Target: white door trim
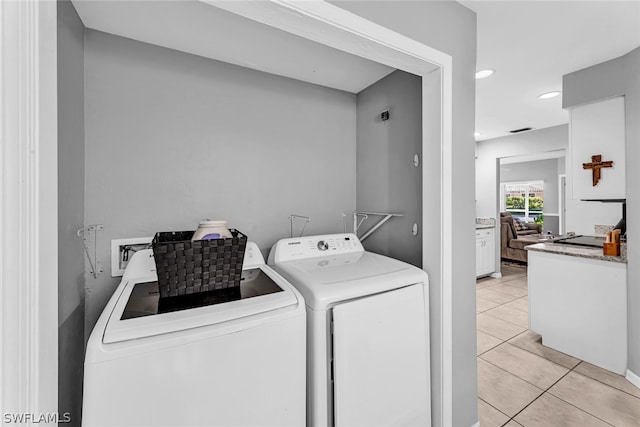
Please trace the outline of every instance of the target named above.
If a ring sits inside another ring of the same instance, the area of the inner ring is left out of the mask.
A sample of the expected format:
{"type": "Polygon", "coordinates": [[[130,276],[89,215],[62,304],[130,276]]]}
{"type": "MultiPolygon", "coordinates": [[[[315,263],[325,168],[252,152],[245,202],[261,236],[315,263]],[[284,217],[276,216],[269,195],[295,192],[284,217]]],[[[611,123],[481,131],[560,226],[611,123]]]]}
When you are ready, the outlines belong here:
{"type": "MultiPolygon", "coordinates": [[[[0,187],[3,208],[1,220],[2,245],[1,254],[2,284],[1,325],[3,337],[0,341],[2,360],[2,390],[0,398],[4,412],[19,411],[33,413],[57,411],[57,125],[56,68],[56,1],[27,0],[20,2],[0,2],[2,61],[2,181],[0,187]]],[[[442,75],[440,147],[441,180],[440,259],[442,290],[440,301],[434,301],[441,308],[441,365],[437,369],[441,382],[441,426],[452,425],[452,304],[453,250],[451,242],[453,231],[452,185],[453,179],[452,130],[452,61],[450,56],[330,4],[320,1],[271,0],[262,2],[206,2],[237,14],[359,56],[422,76],[439,68],[442,75]]],[[[429,142],[423,139],[424,152],[430,152],[429,142]]],[[[433,243],[423,238],[423,248],[433,243]]]]}
{"type": "Polygon", "coordinates": [[[58,407],[58,342],[57,211],[57,22],[55,1],[0,1],[0,114],[1,118],[0,163],[0,199],[2,206],[0,217],[0,291],[1,295],[0,312],[0,354],[2,358],[0,399],[3,415],[2,424],[7,421],[5,414],[20,416],[30,414],[36,418],[23,418],[23,425],[37,424],[39,414],[56,414],[58,407]]]}
{"type": "MultiPolygon", "coordinates": [[[[452,78],[452,58],[448,55],[324,1],[275,0],[256,2],[200,0],[209,4],[256,21],[355,55],[424,77],[438,68],[441,74],[440,104],[441,108],[440,137],[440,159],[441,171],[440,194],[440,239],[439,246],[442,287],[440,300],[433,302],[439,305],[442,314],[441,325],[442,345],[440,349],[441,366],[432,369],[440,378],[441,409],[442,419],[437,422],[444,427],[452,425],[453,414],[452,365],[452,317],[453,249],[452,245],[453,227],[452,78]]],[[[423,131],[423,153],[431,153],[433,142],[427,140],[423,131]]],[[[434,243],[423,234],[423,249],[434,243]]],[[[423,105],[427,104],[425,85],[423,80],[423,105]]],[[[428,211],[424,207],[431,199],[423,196],[423,212],[428,211]]],[[[423,127],[427,118],[423,107],[423,127]]],[[[430,218],[423,218],[423,224],[427,224],[430,218]]]]}
{"type": "Polygon", "coordinates": [[[558,174],[558,186],[559,208],[559,234],[563,236],[566,232],[566,220],[565,216],[566,212],[566,174],[558,174]]]}

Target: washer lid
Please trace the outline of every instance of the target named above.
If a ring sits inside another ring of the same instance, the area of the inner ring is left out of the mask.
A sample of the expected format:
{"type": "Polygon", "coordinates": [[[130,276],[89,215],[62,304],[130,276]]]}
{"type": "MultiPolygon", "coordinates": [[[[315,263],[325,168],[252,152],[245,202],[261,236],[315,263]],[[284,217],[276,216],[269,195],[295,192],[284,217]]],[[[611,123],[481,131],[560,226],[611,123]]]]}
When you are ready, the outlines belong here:
{"type": "Polygon", "coordinates": [[[299,290],[308,306],[315,309],[322,309],[332,303],[349,299],[386,291],[418,283],[428,284],[428,276],[424,271],[412,265],[392,258],[369,252],[353,253],[281,262],[275,265],[274,269],[281,274],[299,290]]]}
{"type": "Polygon", "coordinates": [[[190,295],[160,300],[157,288],[157,277],[154,273],[145,277],[130,278],[122,290],[105,328],[103,343],[107,344],[181,331],[238,320],[281,309],[301,303],[295,293],[287,283],[267,266],[258,266],[252,269],[243,270],[242,281],[238,288],[190,295]]]}

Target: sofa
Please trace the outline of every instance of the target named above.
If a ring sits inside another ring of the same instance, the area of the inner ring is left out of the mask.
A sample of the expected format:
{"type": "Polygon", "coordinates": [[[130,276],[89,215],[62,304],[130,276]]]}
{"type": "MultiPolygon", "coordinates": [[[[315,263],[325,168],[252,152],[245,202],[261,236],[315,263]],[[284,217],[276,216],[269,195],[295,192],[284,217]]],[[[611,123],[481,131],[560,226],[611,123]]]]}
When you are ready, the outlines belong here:
{"type": "Polygon", "coordinates": [[[508,261],[527,262],[527,252],[524,248],[527,246],[538,242],[542,229],[541,225],[532,223],[525,223],[521,225],[525,228],[517,231],[512,214],[508,212],[500,212],[500,219],[501,245],[501,258],[508,261]]]}

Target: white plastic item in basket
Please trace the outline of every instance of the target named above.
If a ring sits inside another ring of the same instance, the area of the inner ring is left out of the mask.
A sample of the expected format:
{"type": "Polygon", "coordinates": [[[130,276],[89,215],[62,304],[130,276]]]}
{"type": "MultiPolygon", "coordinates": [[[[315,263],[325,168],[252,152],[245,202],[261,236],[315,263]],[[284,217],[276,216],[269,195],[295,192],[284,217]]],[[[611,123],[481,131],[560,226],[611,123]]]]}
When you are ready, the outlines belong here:
{"type": "Polygon", "coordinates": [[[227,227],[227,220],[202,220],[199,224],[198,229],[194,233],[191,240],[193,241],[200,240],[207,240],[225,238],[232,238],[231,234],[227,227]]]}

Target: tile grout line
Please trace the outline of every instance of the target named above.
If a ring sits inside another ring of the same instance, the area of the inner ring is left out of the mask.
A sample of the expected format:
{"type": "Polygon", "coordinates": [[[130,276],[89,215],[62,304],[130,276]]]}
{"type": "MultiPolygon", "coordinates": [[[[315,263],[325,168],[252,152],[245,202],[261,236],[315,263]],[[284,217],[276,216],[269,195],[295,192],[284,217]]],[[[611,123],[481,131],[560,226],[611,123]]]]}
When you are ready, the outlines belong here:
{"type": "MultiPolygon", "coordinates": [[[[514,295],[512,295],[492,289],[495,285],[501,285],[508,286],[515,289],[526,290],[521,286],[514,286],[504,282],[499,282],[493,283],[489,285],[478,288],[478,282],[476,282],[476,293],[479,291],[487,289],[488,290],[492,290],[506,296],[512,297],[514,295]]],[[[529,291],[528,286],[525,294],[515,298],[521,298],[529,294],[529,291]]]]}
{"type": "MultiPolygon", "coordinates": [[[[476,329],[486,334],[497,339],[502,340],[504,341],[502,342],[507,342],[512,339],[523,333],[528,331],[528,329],[524,331],[518,333],[514,335],[507,339],[506,340],[500,337],[495,336],[490,333],[480,329],[476,329]]],[[[497,320],[501,320],[503,319],[499,319],[497,320]]]]}
{"type": "Polygon", "coordinates": [[[510,284],[511,282],[520,281],[520,280],[525,281],[527,280],[526,276],[524,277],[517,277],[501,280],[497,280],[490,282],[485,282],[487,283],[485,286],[483,282],[478,282],[480,281],[476,280],[476,284],[482,286],[482,288],[489,288],[499,284],[501,284],[512,287],[521,288],[520,286],[515,286],[517,285],[510,284]]]}
{"type": "MultiPolygon", "coordinates": [[[[523,297],[517,298],[514,300],[499,304],[491,308],[476,313],[477,315],[480,314],[485,313],[494,309],[514,302],[518,299],[524,298],[524,295],[523,297]]],[[[515,308],[514,309],[527,314],[529,313],[525,311],[515,308]]]]}
{"type": "MultiPolygon", "coordinates": [[[[499,320],[504,321],[510,324],[521,328],[522,326],[507,320],[492,315],[488,312],[494,309],[510,303],[516,300],[512,300],[501,304],[481,312],[478,312],[477,315],[481,314],[485,314],[499,320]]],[[[614,386],[591,376],[576,372],[586,377],[626,394],[637,399],[640,399],[639,397],[620,388],[614,386]]],[[[516,347],[520,349],[528,352],[534,355],[541,357],[546,360],[556,364],[571,371],[580,364],[584,360],[577,359],[581,361],[579,363],[570,368],[566,366],[562,365],[551,360],[541,356],[526,349],[516,346],[516,347]]],[[[479,354],[476,356],[478,357],[495,348],[505,342],[508,342],[514,338],[525,333],[525,332],[529,331],[528,326],[525,330],[511,337],[499,344],[498,344],[479,354]]],[[[498,339],[502,340],[502,338],[494,336],[488,332],[481,330],[484,333],[498,339]]],[[[515,299],[523,298],[526,296],[522,296],[515,299]]],[[[520,310],[518,311],[525,312],[520,310]]],[[[513,308],[517,310],[517,308],[513,308]]]]}
{"type": "MultiPolygon", "coordinates": [[[[567,368],[556,363],[556,364],[569,370],[547,388],[542,391],[542,393],[525,406],[506,422],[503,426],[507,424],[511,421],[518,422],[515,418],[522,412],[530,406],[541,397],[545,394],[548,394],[553,397],[558,399],[567,404],[609,425],[615,427],[614,425],[589,412],[588,411],[577,406],[549,392],[549,390],[568,375],[575,370],[575,368],[583,362],[582,360],[572,368],[567,368]]],[[[484,359],[482,360],[504,371],[541,390],[540,388],[526,380],[484,359]]],[[[597,380],[583,375],[588,378],[597,381],[597,380]]],[[[579,372],[575,373],[582,375],[579,372]]],[[[547,359],[550,362],[555,363],[547,359]]],[[[615,388],[610,386],[608,387],[615,388]]]]}
{"type": "MultiPolygon", "coordinates": [[[[528,290],[527,290],[525,295],[516,296],[496,290],[492,289],[492,286],[487,286],[480,288],[476,288],[476,292],[485,291],[490,291],[498,294],[516,299],[519,298],[526,296],[528,294],[528,290]]],[[[523,288],[512,286],[510,286],[511,288],[520,290],[524,290],[523,288]]],[[[482,298],[482,295],[479,296],[482,298]]]]}
{"type": "MultiPolygon", "coordinates": [[[[477,398],[482,401],[487,405],[494,409],[505,416],[505,417],[509,418],[509,415],[506,414],[496,407],[485,400],[478,396],[477,398]]],[[[511,420],[509,419],[506,423],[507,423],[511,420]]]]}
{"type": "MultiPolygon", "coordinates": [[[[571,372],[572,372],[574,368],[572,368],[568,371],[546,389],[542,391],[542,393],[529,403],[525,406],[512,417],[510,419],[507,423],[511,421],[517,422],[517,420],[515,420],[516,415],[517,416],[530,406],[535,402],[543,395],[547,393],[550,389],[565,377],[571,372]]],[[[522,380],[528,383],[529,382],[523,379],[522,380]]],[[[555,397],[557,396],[550,394],[555,397]]],[[[593,414],[588,414],[591,415],[593,414]]]]}
{"type": "MultiPolygon", "coordinates": [[[[523,328],[523,326],[515,324],[515,323],[499,318],[488,313],[488,311],[492,310],[501,306],[509,303],[514,301],[509,301],[482,312],[476,312],[476,321],[479,314],[485,314],[495,319],[506,322],[519,328],[523,328]]],[[[516,337],[529,330],[527,326],[524,331],[519,332],[503,341],[505,342],[516,337]]],[[[490,333],[485,331],[478,328],[477,321],[476,323],[476,330],[480,330],[484,333],[498,339],[503,340],[503,338],[495,336],[490,333]]]]}
{"type": "MultiPolygon", "coordinates": [[[[610,423],[607,421],[591,413],[586,410],[575,405],[567,401],[556,395],[549,392],[549,390],[564,378],[572,372],[574,372],[575,368],[585,361],[581,361],[572,368],[564,375],[548,388],[543,394],[548,394],[577,409],[611,426],[615,427],[615,425],[610,423]]],[[[577,371],[576,374],[583,375],[578,372],[577,371]]],[[[591,377],[586,377],[589,378],[591,377]]]]}
{"type": "MultiPolygon", "coordinates": [[[[527,294],[518,297],[510,296],[513,299],[507,300],[505,300],[498,302],[485,297],[486,296],[479,295],[475,298],[479,299],[496,304],[495,306],[488,309],[486,310],[492,310],[490,309],[501,307],[501,306],[516,302],[517,300],[525,298],[529,298],[527,294]]],[[[499,293],[496,291],[492,291],[497,293],[499,293]]],[[[501,294],[505,296],[507,295],[505,294],[501,294]]],[[[520,311],[524,311],[519,309],[518,309],[520,311]]]]}
{"type": "Polygon", "coordinates": [[[501,284],[507,286],[514,287],[520,289],[524,288],[521,286],[517,286],[513,284],[509,284],[512,282],[519,281],[527,282],[528,279],[525,277],[515,277],[517,278],[513,278],[504,280],[496,280],[492,282],[485,285],[484,284],[483,282],[476,280],[476,285],[480,285],[481,287],[480,289],[490,288],[501,284]]]}
{"type": "MultiPolygon", "coordinates": [[[[525,330],[528,330],[528,324],[527,327],[517,324],[511,321],[500,318],[487,312],[483,312],[482,314],[485,314],[494,318],[511,324],[520,328],[525,328],[525,330]]],[[[512,336],[510,339],[513,338],[512,336]]],[[[490,311],[489,309],[488,311],[490,311]]]]}
{"type": "Polygon", "coordinates": [[[480,288],[480,290],[486,289],[487,290],[492,290],[495,292],[501,293],[505,295],[512,296],[511,294],[505,293],[504,292],[497,289],[491,289],[499,285],[507,286],[510,288],[521,290],[526,290],[527,295],[528,293],[528,288],[526,289],[523,287],[519,286],[511,285],[509,283],[499,282],[501,283],[497,283],[485,286],[480,288]]]}
{"type": "MultiPolygon", "coordinates": [[[[487,312],[503,305],[511,303],[516,300],[514,300],[507,302],[503,303],[482,312],[477,313],[477,315],[486,313],[488,315],[496,319],[506,321],[506,322],[519,327],[523,327],[511,322],[492,316],[487,312]]],[[[581,361],[579,363],[570,368],[566,366],[562,365],[528,350],[528,349],[523,348],[516,346],[517,347],[528,352],[532,354],[540,357],[553,363],[555,363],[567,369],[572,370],[583,360],[577,359],[581,361]]],[[[528,326],[525,330],[515,335],[504,341],[504,342],[508,342],[513,339],[529,331],[528,326]]],[[[498,339],[503,339],[499,337],[496,337],[487,332],[483,331],[482,332],[487,334],[498,339]]],[[[523,296],[515,299],[525,298],[523,296]]],[[[528,297],[528,293],[526,296],[528,297]]],[[[481,353],[484,354],[485,352],[481,353]]]]}
{"type": "MultiPolygon", "coordinates": [[[[501,341],[500,343],[479,354],[478,353],[477,358],[486,353],[507,342],[508,341],[501,341]]],[[[484,333],[493,337],[492,335],[485,333],[487,332],[481,331],[484,333]]],[[[502,340],[500,338],[496,337],[495,338],[502,340]]]]}
{"type": "MultiPolygon", "coordinates": [[[[530,331],[527,326],[525,330],[511,337],[499,344],[481,353],[477,357],[495,348],[503,343],[507,342],[522,350],[526,351],[531,354],[542,358],[548,361],[556,364],[564,368],[572,370],[583,361],[579,359],[576,360],[580,360],[577,364],[572,367],[568,367],[528,350],[528,349],[517,346],[509,342],[511,340],[525,333],[530,331]]],[[[492,316],[487,312],[493,309],[509,303],[510,302],[506,302],[483,312],[477,313],[477,315],[486,313],[488,315],[496,319],[501,320],[516,326],[523,327],[511,322],[492,316]]],[[[498,339],[502,340],[502,338],[498,337],[490,333],[483,330],[476,328],[486,334],[498,339]]]]}
{"type": "MultiPolygon", "coordinates": [[[[626,394],[636,399],[640,400],[640,397],[619,388],[598,379],[590,376],[584,373],[576,371],[576,373],[594,381],[596,381],[604,385],[609,387],[626,394]]],[[[581,360],[581,362],[587,363],[591,363],[581,360]]],[[[626,380],[625,377],[620,376],[621,378],[626,380]]],[[[599,368],[598,366],[594,365],[592,365],[598,368],[599,368]]],[[[600,369],[606,370],[607,369],[601,368],[600,369]]],[[[618,374],[613,373],[617,376],[618,374]]],[[[575,366],[577,367],[580,363],[579,364],[575,366]]],[[[610,372],[612,371],[608,371],[606,372],[610,372]]]]}
{"type": "MultiPolygon", "coordinates": [[[[509,342],[511,340],[527,332],[531,332],[535,333],[527,328],[527,329],[506,341],[520,349],[528,352],[529,353],[542,358],[546,360],[556,364],[566,369],[572,370],[578,365],[582,362],[582,360],[558,351],[558,353],[560,353],[569,357],[571,357],[579,361],[578,363],[571,367],[568,367],[545,357],[535,353],[525,348],[520,347],[514,344],[509,342]]],[[[552,349],[552,350],[557,351],[557,350],[552,349]]]]}
{"type": "MultiPolygon", "coordinates": [[[[505,369],[483,358],[481,358],[484,362],[488,363],[517,378],[538,389],[543,391],[544,394],[547,391],[554,385],[568,374],[571,370],[564,374],[555,382],[548,388],[544,389],[517,375],[508,371],[505,369]]],[[[548,361],[555,364],[563,368],[568,369],[559,365],[554,362],[548,361]]]]}
{"type": "MultiPolygon", "coordinates": [[[[481,312],[477,312],[476,314],[480,314],[490,310],[494,309],[513,302],[519,299],[526,297],[528,297],[528,294],[520,297],[516,297],[512,300],[501,303],[498,303],[494,301],[488,299],[481,296],[479,297],[490,302],[497,304],[497,305],[489,309],[485,310],[481,312]]],[[[476,300],[478,297],[476,294],[476,300]]],[[[476,292],[477,294],[477,289],[476,288],[476,292]]],[[[494,291],[497,292],[499,291],[494,291]]],[[[507,294],[502,294],[505,295],[507,294]]],[[[521,311],[523,310],[518,310],[521,311]]]]}
{"type": "Polygon", "coordinates": [[[521,277],[512,277],[509,279],[501,280],[497,280],[493,283],[486,286],[492,286],[495,284],[501,284],[517,288],[520,286],[510,285],[511,282],[515,282],[520,280],[525,281],[527,280],[527,276],[523,276],[521,277]]]}
{"type": "MultiPolygon", "coordinates": [[[[617,390],[626,394],[632,397],[640,400],[640,397],[628,392],[627,391],[607,383],[598,379],[582,373],[576,371],[576,373],[584,376],[590,379],[598,382],[613,389],[617,390]]],[[[495,284],[499,284],[503,283],[508,286],[514,287],[505,282],[513,281],[519,278],[529,279],[526,272],[523,277],[520,277],[520,273],[516,273],[515,277],[508,278],[503,281],[502,279],[509,276],[504,276],[496,280],[495,284]]],[[[580,359],[577,359],[581,361],[579,362],[571,368],[567,368],[567,367],[558,363],[554,362],[549,359],[543,357],[543,359],[550,361],[570,370],[569,372],[573,371],[574,369],[584,361],[580,359]]],[[[491,316],[491,314],[487,313],[487,312],[504,305],[509,304],[515,301],[514,300],[507,302],[503,303],[482,312],[476,313],[479,314],[486,313],[491,316]]],[[[512,339],[528,331],[529,331],[528,326],[526,330],[508,339],[503,342],[508,342],[512,339]]],[[[514,325],[519,326],[512,322],[499,318],[495,316],[492,316],[497,319],[505,321],[514,325]]],[[[523,350],[527,351],[532,354],[541,357],[541,356],[529,351],[526,349],[518,347],[523,350]]],[[[499,344],[486,351],[480,354],[484,354],[492,349],[502,344],[499,344]]],[[[523,295],[522,297],[516,298],[517,299],[528,297],[528,292],[527,295],[523,295]]],[[[489,288],[494,284],[482,288],[480,289],[489,288]]],[[[514,307],[514,309],[524,312],[524,311],[514,307]]],[[[484,331],[483,331],[489,335],[494,336],[484,331]]],[[[496,290],[495,292],[501,292],[496,290]]],[[[494,337],[500,339],[502,338],[496,337],[494,337]]],[[[506,267],[510,268],[509,266],[506,267]]]]}
{"type": "MultiPolygon", "coordinates": [[[[478,355],[477,358],[479,358],[483,361],[513,376],[542,391],[543,392],[519,411],[504,424],[506,424],[511,421],[518,422],[514,418],[547,392],[555,385],[576,368],[583,361],[581,361],[571,368],[562,365],[527,350],[516,346],[508,342],[507,340],[478,355]],[[528,381],[485,359],[480,357],[480,356],[505,343],[507,343],[521,350],[526,351],[531,354],[539,357],[549,362],[569,370],[559,378],[546,389],[542,389],[536,385],[528,381]]],[[[572,406],[610,425],[611,424],[588,412],[550,393],[551,396],[555,397],[572,406]]],[[[528,329],[516,335],[518,336],[528,331],[528,329]]],[[[500,409],[497,408],[485,401],[488,404],[498,410],[500,409]]]]}
{"type": "MultiPolygon", "coordinates": [[[[506,320],[503,319],[490,314],[490,313],[487,312],[490,311],[494,309],[500,307],[498,306],[480,313],[476,313],[477,317],[480,314],[485,314],[492,317],[492,318],[500,320],[506,322],[519,328],[525,328],[525,331],[528,330],[528,326],[526,327],[519,325],[510,321],[506,320]]],[[[522,333],[523,332],[520,332],[515,335],[509,338],[510,339],[522,333]]],[[[495,338],[499,338],[501,337],[497,337],[495,338]]]]}
{"type": "MultiPolygon", "coordinates": [[[[528,326],[526,329],[510,338],[478,355],[476,357],[497,368],[543,391],[539,395],[506,421],[503,426],[511,422],[512,421],[519,424],[515,418],[521,413],[544,395],[548,394],[585,413],[599,420],[608,425],[612,426],[614,425],[585,410],[576,406],[549,392],[550,389],[572,372],[574,372],[575,368],[584,361],[580,360],[577,364],[570,368],[555,362],[523,348],[518,347],[508,341],[523,334],[529,331],[528,326]],[[504,369],[481,357],[480,356],[505,343],[508,343],[521,350],[527,351],[529,353],[568,370],[568,371],[559,378],[552,384],[544,390],[524,379],[504,369]]],[[[516,326],[522,327],[506,320],[493,316],[487,312],[512,302],[520,298],[528,297],[528,291],[527,294],[510,301],[503,303],[482,312],[477,313],[477,315],[484,313],[496,319],[501,320],[516,326]]],[[[580,373],[576,371],[576,373],[598,382],[613,389],[620,391],[637,399],[638,397],[596,379],[580,373]]],[[[509,416],[482,399],[478,397],[479,399],[506,416],[509,417],[509,416]]],[[[495,284],[503,283],[507,286],[511,286],[501,281],[495,284]]],[[[480,289],[484,289],[493,286],[489,285],[480,289]]],[[[515,280],[515,277],[504,281],[515,280]]],[[[489,335],[494,336],[484,331],[481,331],[489,335]]],[[[499,292],[501,291],[495,290],[493,292],[499,292]]]]}

